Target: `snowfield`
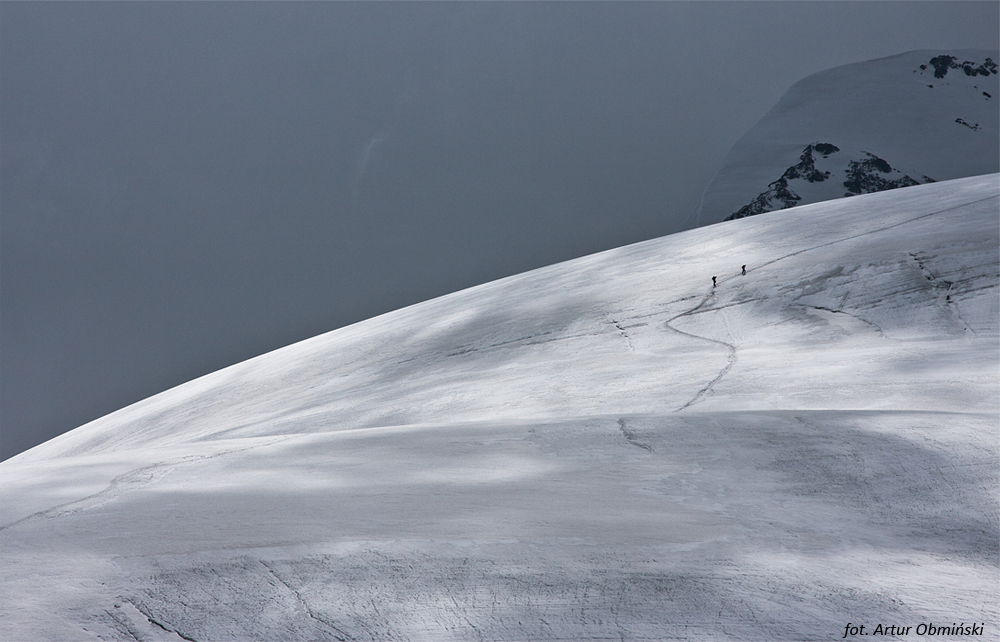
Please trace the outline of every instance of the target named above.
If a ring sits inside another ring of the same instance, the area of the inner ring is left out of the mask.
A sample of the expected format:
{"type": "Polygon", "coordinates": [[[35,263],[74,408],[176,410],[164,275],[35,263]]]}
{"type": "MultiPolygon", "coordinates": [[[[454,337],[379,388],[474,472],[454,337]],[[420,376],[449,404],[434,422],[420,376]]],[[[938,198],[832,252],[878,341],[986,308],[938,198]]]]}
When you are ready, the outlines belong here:
{"type": "Polygon", "coordinates": [[[1000,527],[998,523],[1000,392],[1000,175],[986,175],[837,200],[721,223],[535,270],[393,312],[238,364],[128,407],[0,463],[0,640],[842,640],[847,625],[983,624],[986,640],[1000,637],[1000,527]]]}

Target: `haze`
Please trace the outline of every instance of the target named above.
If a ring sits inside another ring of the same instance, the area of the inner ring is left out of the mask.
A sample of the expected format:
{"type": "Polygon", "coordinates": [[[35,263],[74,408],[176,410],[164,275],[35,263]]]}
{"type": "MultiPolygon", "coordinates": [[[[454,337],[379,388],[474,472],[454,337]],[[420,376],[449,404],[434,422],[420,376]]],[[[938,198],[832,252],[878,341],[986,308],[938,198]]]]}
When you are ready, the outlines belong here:
{"type": "Polygon", "coordinates": [[[998,3],[432,3],[1,3],[0,14],[0,457],[5,458],[111,411],[208,372],[334,328],[469,286],[589,253],[686,229],[699,197],[731,146],[795,81],[828,67],[923,48],[995,48],[1000,37],[998,3]]]}

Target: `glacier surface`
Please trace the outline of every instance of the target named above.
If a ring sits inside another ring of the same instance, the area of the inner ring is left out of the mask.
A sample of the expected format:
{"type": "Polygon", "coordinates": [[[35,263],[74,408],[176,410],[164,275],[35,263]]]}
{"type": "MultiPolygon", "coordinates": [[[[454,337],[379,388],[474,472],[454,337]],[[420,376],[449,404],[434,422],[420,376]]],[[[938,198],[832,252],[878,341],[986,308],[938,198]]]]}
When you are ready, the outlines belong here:
{"type": "Polygon", "coordinates": [[[325,334],[211,374],[126,408],[0,463],[0,640],[840,640],[846,624],[984,623],[989,636],[998,631],[998,413],[1000,409],[1000,176],[987,175],[837,200],[721,223],[573,260],[455,293],[325,334]]]}

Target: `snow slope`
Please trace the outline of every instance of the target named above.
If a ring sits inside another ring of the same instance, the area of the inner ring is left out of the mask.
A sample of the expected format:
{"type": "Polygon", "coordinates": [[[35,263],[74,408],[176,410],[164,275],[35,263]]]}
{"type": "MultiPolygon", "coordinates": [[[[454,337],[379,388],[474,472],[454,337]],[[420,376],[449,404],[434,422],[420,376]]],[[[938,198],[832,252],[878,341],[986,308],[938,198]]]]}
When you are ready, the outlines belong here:
{"type": "Polygon", "coordinates": [[[335,331],[214,373],[97,420],[0,464],[0,640],[736,640],[842,640],[845,624],[984,623],[987,640],[998,636],[998,473],[1000,176],[990,175],[843,199],[705,227],[547,267],[426,302],[335,331]]]}
{"type": "Polygon", "coordinates": [[[795,84],[769,112],[732,148],[723,166],[704,192],[698,213],[699,225],[832,199],[936,181],[991,173],[1000,170],[1000,77],[997,66],[1000,56],[997,51],[975,50],[940,51],[924,50],[843,66],[817,73],[795,84]]]}

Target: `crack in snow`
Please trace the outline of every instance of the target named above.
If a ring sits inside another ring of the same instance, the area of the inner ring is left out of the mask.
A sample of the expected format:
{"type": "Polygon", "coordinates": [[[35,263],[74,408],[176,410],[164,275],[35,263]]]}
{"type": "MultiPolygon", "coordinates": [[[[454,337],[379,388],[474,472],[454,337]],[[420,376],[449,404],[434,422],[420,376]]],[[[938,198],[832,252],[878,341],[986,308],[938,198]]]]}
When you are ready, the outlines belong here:
{"type": "Polygon", "coordinates": [[[652,447],[637,440],[635,434],[627,428],[627,422],[625,418],[619,418],[618,423],[620,430],[629,444],[636,446],[645,450],[648,452],[652,453],[653,451],[652,447]]]}
{"type": "MultiPolygon", "coordinates": [[[[949,307],[954,309],[955,314],[965,327],[965,329],[976,335],[975,331],[962,315],[957,301],[952,300],[951,293],[957,283],[946,280],[933,273],[923,262],[928,261],[931,257],[917,253],[910,252],[909,255],[916,263],[919,269],[934,290],[945,290],[944,306],[949,307]]],[[[963,282],[967,283],[970,279],[960,279],[959,283],[963,282]]],[[[941,304],[941,295],[938,293],[938,303],[941,304]]],[[[967,269],[963,264],[962,272],[964,274],[967,269]]],[[[967,292],[973,291],[971,290],[964,290],[967,292]]]]}
{"type": "Polygon", "coordinates": [[[148,611],[133,603],[127,600],[125,601],[128,602],[152,624],[168,633],[172,633],[189,642],[198,642],[197,640],[184,634],[173,628],[168,627],[154,618],[152,616],[148,611]]]}
{"type": "Polygon", "coordinates": [[[275,572],[273,568],[266,562],[262,560],[257,560],[275,579],[289,590],[303,607],[309,617],[327,627],[332,631],[335,638],[341,642],[345,642],[356,639],[355,637],[341,629],[326,619],[316,614],[308,603],[303,597],[300,592],[275,572]]]}
{"type": "Polygon", "coordinates": [[[884,338],[885,334],[880,326],[857,315],[845,311],[841,309],[834,309],[822,306],[806,304],[793,303],[792,306],[819,310],[837,314],[844,314],[860,321],[874,328],[879,335],[884,338]]]}
{"type": "Polygon", "coordinates": [[[950,211],[964,208],[991,200],[995,200],[1000,199],[1000,196],[991,196],[980,199],[964,203],[951,207],[920,215],[910,219],[879,228],[863,232],[792,252],[790,253],[762,263],[754,267],[747,270],[747,273],[758,270],[764,267],[788,258],[817,249],[852,240],[868,235],[877,233],[914,222],[932,216],[950,211]]]}
{"type": "Polygon", "coordinates": [[[574,334],[561,335],[549,338],[534,340],[539,338],[554,334],[556,331],[548,331],[537,334],[525,336],[480,347],[473,347],[459,346],[459,350],[446,354],[447,357],[461,356],[472,353],[483,352],[497,348],[503,347],[518,343],[522,343],[526,346],[557,342],[591,336],[600,336],[604,332],[586,332],[574,334]]]}
{"type": "Polygon", "coordinates": [[[613,319],[612,323],[615,327],[620,333],[625,340],[628,347],[631,352],[636,351],[629,336],[619,321],[613,319]]]}

